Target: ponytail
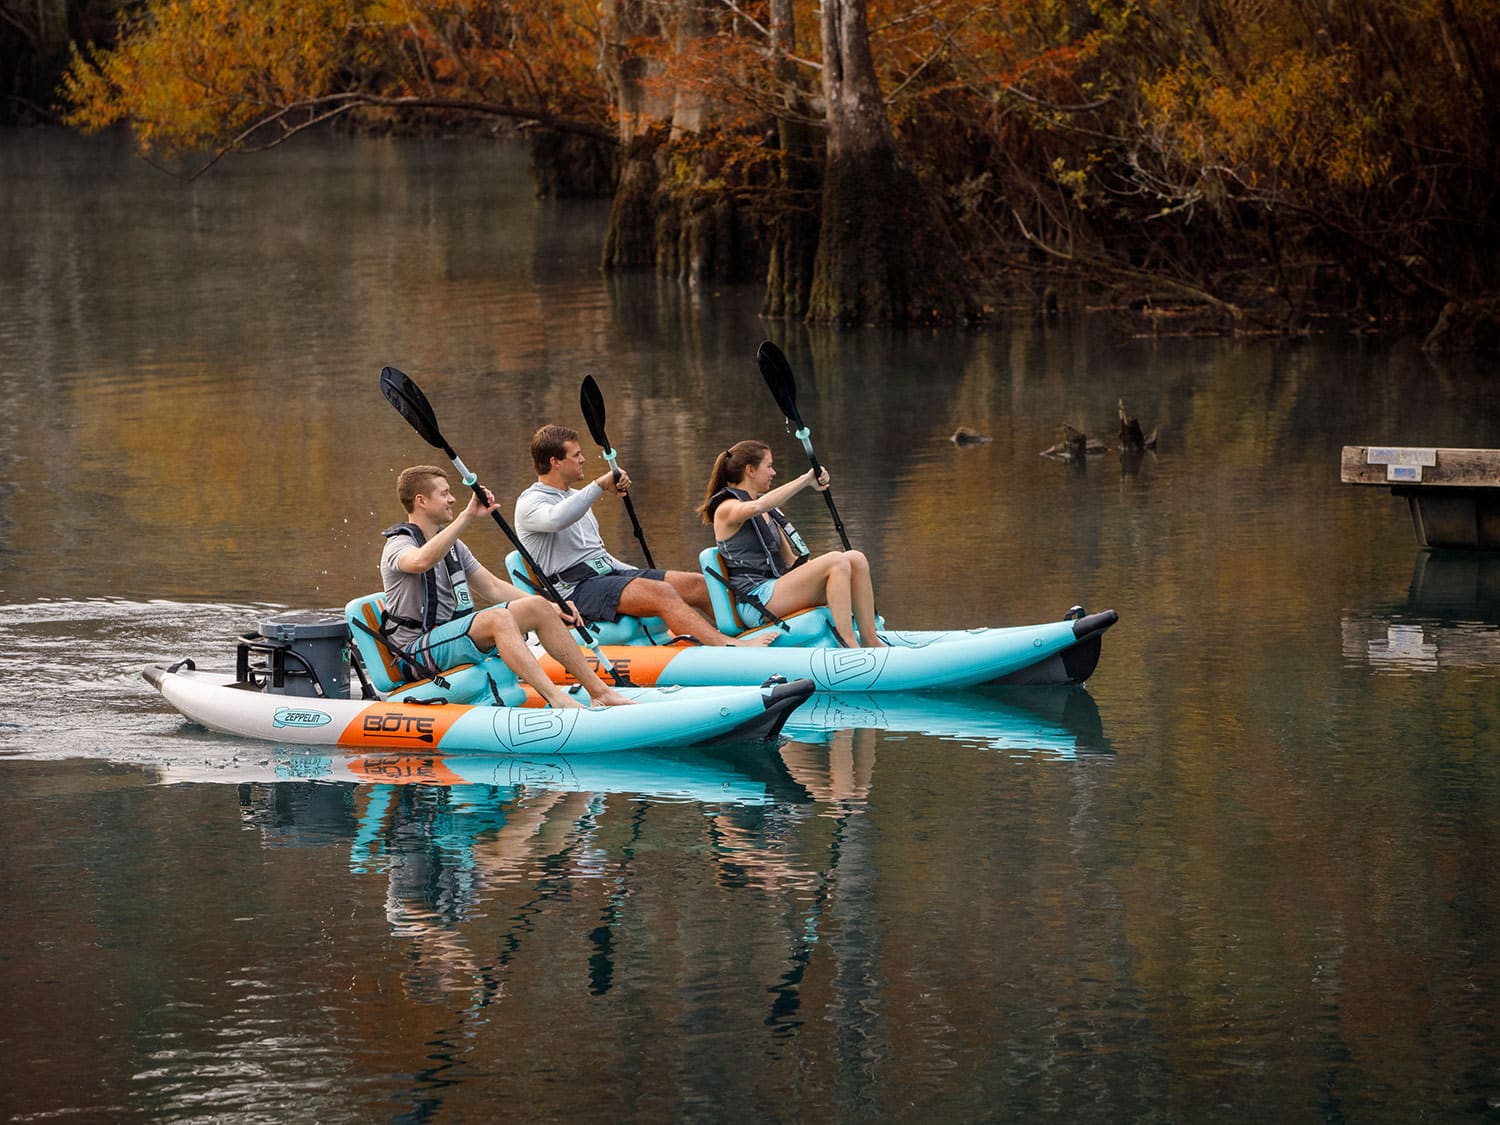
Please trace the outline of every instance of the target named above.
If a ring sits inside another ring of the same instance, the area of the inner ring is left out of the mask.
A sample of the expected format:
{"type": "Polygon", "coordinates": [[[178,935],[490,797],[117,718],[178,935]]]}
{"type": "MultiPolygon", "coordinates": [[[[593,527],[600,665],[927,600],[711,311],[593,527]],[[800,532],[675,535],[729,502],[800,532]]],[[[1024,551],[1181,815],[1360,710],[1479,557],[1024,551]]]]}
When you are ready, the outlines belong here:
{"type": "Polygon", "coordinates": [[[713,498],[724,488],[734,482],[742,479],[747,469],[759,465],[771,449],[766,443],[751,438],[736,443],[717,455],[712,468],[703,501],[696,510],[705,525],[711,525],[713,518],[713,498]]]}

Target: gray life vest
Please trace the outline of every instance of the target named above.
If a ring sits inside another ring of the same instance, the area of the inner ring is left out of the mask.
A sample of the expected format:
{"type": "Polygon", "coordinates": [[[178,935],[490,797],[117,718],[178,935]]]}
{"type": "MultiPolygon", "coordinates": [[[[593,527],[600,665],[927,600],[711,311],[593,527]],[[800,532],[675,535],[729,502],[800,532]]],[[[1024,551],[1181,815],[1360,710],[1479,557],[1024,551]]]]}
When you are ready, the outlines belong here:
{"type": "MultiPolygon", "coordinates": [[[[436,566],[422,574],[423,586],[422,619],[418,621],[397,616],[387,611],[385,615],[390,622],[425,632],[444,622],[437,621],[439,609],[437,590],[436,566]]],[[[473,612],[474,608],[465,573],[455,545],[444,557],[455,604],[453,618],[461,617],[473,612]]],[[[420,527],[410,523],[400,523],[383,530],[380,534],[388,539],[402,534],[409,535],[419,548],[427,541],[420,527]]]]}
{"type": "MultiPolygon", "coordinates": [[[[767,579],[780,577],[806,560],[810,553],[799,534],[779,508],[773,508],[766,513],[774,523],[774,529],[758,516],[747,519],[729,539],[717,541],[717,546],[729,574],[731,588],[738,594],[752,589],[767,579]],[[780,533],[784,533],[798,555],[796,562],[787,565],[781,554],[780,533]]],[[[748,503],[752,498],[747,491],[727,486],[710,498],[707,511],[711,520],[721,502],[731,497],[748,503]]]]}

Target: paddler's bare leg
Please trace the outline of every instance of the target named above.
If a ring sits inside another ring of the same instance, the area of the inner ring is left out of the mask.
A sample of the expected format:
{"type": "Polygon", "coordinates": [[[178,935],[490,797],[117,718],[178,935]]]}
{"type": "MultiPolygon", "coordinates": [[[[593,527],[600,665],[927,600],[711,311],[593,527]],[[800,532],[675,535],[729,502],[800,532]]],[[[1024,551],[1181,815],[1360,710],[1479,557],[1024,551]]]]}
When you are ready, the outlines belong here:
{"type": "MultiPolygon", "coordinates": [[[[557,660],[584,688],[594,703],[609,706],[627,705],[634,703],[601,679],[585,658],[576,640],[562,620],[555,605],[544,597],[532,596],[511,601],[508,605],[516,625],[522,630],[535,632],[547,653],[557,660]]],[[[528,648],[527,655],[536,664],[528,648]]],[[[544,692],[544,696],[551,702],[551,696],[544,692]]],[[[538,665],[538,673],[546,677],[538,665]]]]}
{"type": "MultiPolygon", "coordinates": [[[[561,685],[554,684],[541,667],[525,642],[522,628],[512,608],[495,606],[479,612],[469,628],[469,636],[481,650],[494,649],[506,666],[524,682],[533,688],[552,706],[558,708],[581,708],[583,704],[571,697],[561,685]]],[[[517,606],[530,599],[521,599],[511,604],[517,606]]]]}
{"type": "Polygon", "coordinates": [[[866,647],[886,647],[884,642],[878,637],[872,578],[867,558],[859,550],[850,550],[843,553],[850,565],[850,578],[852,609],[861,644],[866,647]]]}
{"type": "MultiPolygon", "coordinates": [[[[707,646],[741,645],[758,647],[770,644],[776,639],[774,633],[741,638],[731,638],[720,631],[680,593],[672,577],[676,575],[691,577],[684,572],[668,571],[668,581],[636,578],[625,585],[621,592],[617,608],[621,614],[643,617],[658,616],[675,635],[691,635],[707,646]]],[[[706,598],[706,581],[700,575],[698,580],[704,583],[704,594],[706,598]]]]}

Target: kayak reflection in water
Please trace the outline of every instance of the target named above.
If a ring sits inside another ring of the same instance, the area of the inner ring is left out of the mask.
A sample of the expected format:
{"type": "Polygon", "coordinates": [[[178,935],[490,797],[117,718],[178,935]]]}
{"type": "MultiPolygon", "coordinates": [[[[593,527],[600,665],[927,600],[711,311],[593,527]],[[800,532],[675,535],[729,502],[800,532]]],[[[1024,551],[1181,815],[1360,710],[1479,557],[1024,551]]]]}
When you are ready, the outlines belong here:
{"type": "Polygon", "coordinates": [[[831,482],[827,469],[811,470],[776,488],[771,487],[776,476],[771,449],[764,441],[742,440],[717,456],[699,513],[704,523],[713,527],[720,557],[729,575],[729,585],[737,600],[748,605],[742,612],[763,620],[818,606],[828,606],[839,641],[846,646],[887,647],[877,634],[873,586],[868,559],[858,550],[835,551],[813,557],[778,505],[809,487],[825,492],[831,482]]]}

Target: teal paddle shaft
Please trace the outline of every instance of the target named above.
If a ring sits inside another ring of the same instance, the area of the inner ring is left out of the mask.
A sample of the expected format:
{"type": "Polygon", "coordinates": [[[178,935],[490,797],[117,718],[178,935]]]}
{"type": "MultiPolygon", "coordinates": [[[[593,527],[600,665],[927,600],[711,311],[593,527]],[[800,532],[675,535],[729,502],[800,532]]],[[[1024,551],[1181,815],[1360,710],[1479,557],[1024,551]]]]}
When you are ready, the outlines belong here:
{"type": "MultiPolygon", "coordinates": [[[[789,362],[783,352],[772,341],[764,341],[757,351],[757,360],[763,377],[787,420],[796,427],[794,434],[802,444],[811,464],[815,478],[821,475],[822,469],[812,443],[810,431],[803,422],[797,407],[795,378],[789,362]]],[[[830,489],[824,489],[822,493],[844,550],[850,550],[850,544],[830,489]]]]}

